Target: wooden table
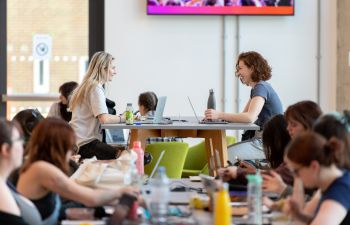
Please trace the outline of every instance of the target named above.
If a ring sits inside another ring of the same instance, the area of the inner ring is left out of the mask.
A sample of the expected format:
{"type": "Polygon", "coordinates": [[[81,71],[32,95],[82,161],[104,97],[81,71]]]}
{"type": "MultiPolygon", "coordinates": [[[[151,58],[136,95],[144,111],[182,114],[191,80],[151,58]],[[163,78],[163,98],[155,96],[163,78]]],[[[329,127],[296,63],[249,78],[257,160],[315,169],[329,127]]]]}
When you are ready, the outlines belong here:
{"type": "Polygon", "coordinates": [[[115,124],[102,124],[103,129],[131,129],[130,140],[130,144],[137,140],[141,141],[141,145],[145,150],[146,139],[150,137],[180,137],[185,138],[189,137],[196,138],[204,138],[206,147],[208,164],[209,168],[214,168],[210,171],[211,175],[215,175],[216,168],[218,167],[215,151],[216,149],[218,151],[221,165],[226,167],[227,161],[227,155],[226,130],[258,130],[260,126],[250,123],[239,123],[217,124],[199,124],[194,118],[190,117],[186,118],[186,122],[174,121],[173,124],[147,124],[137,125],[115,124]]]}

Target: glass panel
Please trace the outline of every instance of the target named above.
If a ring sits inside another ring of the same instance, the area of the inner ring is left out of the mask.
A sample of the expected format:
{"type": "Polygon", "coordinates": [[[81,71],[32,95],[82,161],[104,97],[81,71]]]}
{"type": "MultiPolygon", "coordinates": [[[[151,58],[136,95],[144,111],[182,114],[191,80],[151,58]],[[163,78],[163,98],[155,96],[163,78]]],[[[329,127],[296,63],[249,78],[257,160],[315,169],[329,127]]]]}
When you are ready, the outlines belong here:
{"type": "MultiPolygon", "coordinates": [[[[7,76],[7,86],[8,94],[55,94],[59,95],[58,90],[61,84],[68,81],[80,81],[82,76],[85,72],[88,59],[88,0],[21,0],[7,0],[7,36],[7,63],[8,67],[7,76]],[[42,35],[50,37],[51,45],[38,44],[36,37],[42,35]],[[42,60],[37,55],[42,53],[48,60],[42,60]],[[36,54],[32,54],[34,50],[36,54]]],[[[45,117],[52,102],[44,101],[7,101],[7,116],[10,120],[17,112],[26,108],[38,108],[45,117]]]]}

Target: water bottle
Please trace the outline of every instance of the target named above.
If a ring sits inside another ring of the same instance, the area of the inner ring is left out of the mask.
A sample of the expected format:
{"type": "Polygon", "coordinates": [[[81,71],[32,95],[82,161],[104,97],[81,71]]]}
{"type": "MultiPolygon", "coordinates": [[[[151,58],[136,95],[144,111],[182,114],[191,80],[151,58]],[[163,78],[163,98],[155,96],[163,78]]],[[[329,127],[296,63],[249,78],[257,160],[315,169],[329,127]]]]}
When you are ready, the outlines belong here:
{"type": "Polygon", "coordinates": [[[219,191],[215,193],[215,197],[214,212],[215,225],[231,225],[231,220],[232,216],[231,212],[230,199],[228,192],[228,184],[226,183],[225,182],[219,191]]]}
{"type": "Polygon", "coordinates": [[[135,162],[131,161],[129,167],[127,171],[125,171],[124,178],[124,185],[128,185],[136,188],[140,188],[142,180],[137,168],[136,167],[135,162]]]}
{"type": "Polygon", "coordinates": [[[125,114],[126,122],[127,125],[132,125],[134,121],[133,122],[134,118],[133,111],[132,103],[127,103],[127,106],[125,114]]]}
{"type": "Polygon", "coordinates": [[[261,189],[262,182],[262,178],[259,171],[255,174],[250,174],[246,176],[248,181],[248,192],[247,196],[248,208],[248,219],[247,223],[249,224],[260,225],[262,224],[262,187],[261,189]]]}
{"type": "Polygon", "coordinates": [[[216,105],[214,93],[213,89],[210,89],[209,91],[209,95],[207,105],[207,109],[214,109],[214,110],[216,109],[216,105]]]}
{"type": "Polygon", "coordinates": [[[144,174],[144,151],[141,146],[141,142],[139,141],[134,141],[133,144],[132,150],[137,154],[136,167],[138,171],[139,174],[142,175],[144,174]]]}
{"type": "Polygon", "coordinates": [[[165,172],[165,168],[163,167],[159,167],[157,175],[151,182],[151,196],[149,204],[151,213],[152,221],[155,224],[166,224],[167,220],[168,208],[169,197],[170,193],[169,186],[169,180],[165,172]]]}

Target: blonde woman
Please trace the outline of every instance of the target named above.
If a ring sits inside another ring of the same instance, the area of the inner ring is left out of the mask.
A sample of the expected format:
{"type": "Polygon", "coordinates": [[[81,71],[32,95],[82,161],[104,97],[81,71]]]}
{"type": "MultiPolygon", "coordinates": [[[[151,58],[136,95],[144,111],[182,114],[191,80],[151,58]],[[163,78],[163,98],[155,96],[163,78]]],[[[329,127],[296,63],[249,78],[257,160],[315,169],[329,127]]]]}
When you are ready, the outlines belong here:
{"type": "Polygon", "coordinates": [[[113,77],[116,73],[114,58],[109,53],[103,52],[96,52],[93,56],[89,65],[88,70],[82,82],[75,90],[70,101],[70,108],[72,111],[72,118],[70,124],[76,133],[77,139],[77,145],[82,159],[95,156],[99,159],[105,160],[108,159],[116,159],[119,153],[116,149],[102,142],[102,137],[101,124],[108,123],[120,123],[126,121],[123,116],[109,114],[106,104],[105,90],[104,90],[103,85],[112,80],[113,77]]]}

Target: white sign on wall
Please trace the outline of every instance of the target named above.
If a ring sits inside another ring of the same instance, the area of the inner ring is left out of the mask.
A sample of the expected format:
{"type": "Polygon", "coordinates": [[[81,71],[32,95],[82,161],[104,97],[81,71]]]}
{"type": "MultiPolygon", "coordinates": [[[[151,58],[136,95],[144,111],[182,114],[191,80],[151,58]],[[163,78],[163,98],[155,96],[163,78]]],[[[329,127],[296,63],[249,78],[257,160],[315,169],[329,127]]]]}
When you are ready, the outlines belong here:
{"type": "Polygon", "coordinates": [[[36,60],[46,60],[50,59],[52,50],[52,38],[50,35],[46,34],[37,34],[33,36],[33,58],[36,60]]]}

